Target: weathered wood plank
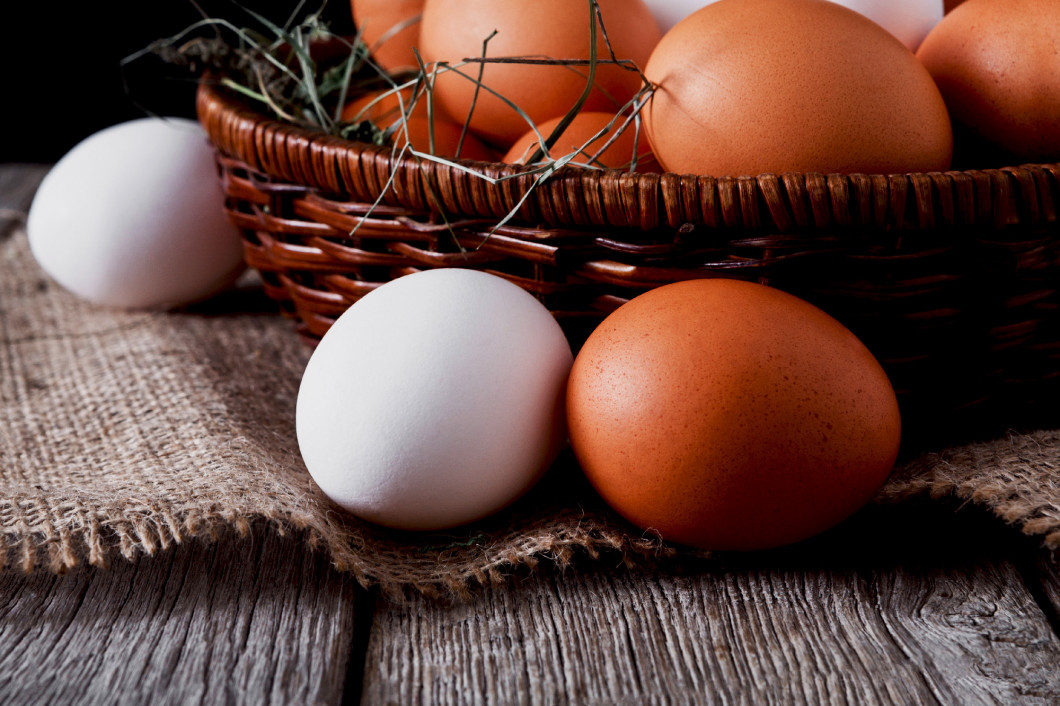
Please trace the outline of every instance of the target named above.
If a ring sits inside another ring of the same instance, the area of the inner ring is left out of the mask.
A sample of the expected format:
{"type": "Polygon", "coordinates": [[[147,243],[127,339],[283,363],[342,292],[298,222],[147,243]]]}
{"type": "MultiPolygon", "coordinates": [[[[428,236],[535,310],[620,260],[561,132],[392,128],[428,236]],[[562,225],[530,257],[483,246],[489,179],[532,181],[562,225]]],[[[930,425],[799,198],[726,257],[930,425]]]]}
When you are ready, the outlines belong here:
{"type": "Polygon", "coordinates": [[[1040,589],[1040,602],[1050,618],[1055,630],[1060,634],[1060,552],[1043,551],[1036,554],[1035,559],[1035,576],[1028,581],[1034,581],[1036,586],[1040,589]]]}
{"type": "Polygon", "coordinates": [[[379,605],[369,644],[363,695],[364,703],[806,703],[1055,703],[1060,697],[1060,642],[1006,555],[1012,540],[994,521],[980,517],[956,519],[944,509],[941,515],[919,523],[891,511],[871,512],[827,537],[787,550],[732,557],[681,575],[615,572],[602,567],[537,577],[506,589],[485,593],[471,603],[447,606],[418,601],[411,607],[379,605]]]}
{"type": "Polygon", "coordinates": [[[1016,565],[1006,561],[986,561],[970,566],[942,567],[929,571],[901,569],[880,575],[873,588],[879,599],[880,612],[895,643],[921,670],[925,680],[941,703],[977,704],[1060,703],[1060,643],[1042,610],[1024,584],[1016,565]]]}
{"type": "Polygon", "coordinates": [[[0,573],[0,703],[20,704],[107,703],[160,703],[341,704],[348,668],[352,666],[358,684],[361,664],[349,664],[359,630],[356,614],[367,599],[350,578],[332,570],[322,554],[309,551],[300,539],[261,529],[247,538],[227,536],[215,544],[193,542],[161,555],[131,564],[120,559],[108,570],[83,569],[69,575],[0,573]]]}

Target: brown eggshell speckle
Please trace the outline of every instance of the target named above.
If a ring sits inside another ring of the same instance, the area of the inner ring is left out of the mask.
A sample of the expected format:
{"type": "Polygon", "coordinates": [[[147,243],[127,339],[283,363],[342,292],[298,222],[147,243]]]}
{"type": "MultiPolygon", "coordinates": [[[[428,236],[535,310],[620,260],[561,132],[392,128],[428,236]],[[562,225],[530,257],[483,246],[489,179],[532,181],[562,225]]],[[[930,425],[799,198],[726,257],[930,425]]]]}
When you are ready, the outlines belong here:
{"type": "Polygon", "coordinates": [[[945,100],[955,124],[971,136],[970,149],[981,143],[994,153],[1013,162],[1032,161],[1040,162],[1060,159],[1060,4],[1054,0],[968,0],[944,17],[924,41],[916,54],[934,78],[945,100]]]}
{"type": "Polygon", "coordinates": [[[839,322],[805,301],[766,286],[733,280],[695,280],[663,286],[637,297],[610,315],[589,338],[577,356],[568,384],[567,407],[572,446],[591,483],[611,506],[638,527],[657,529],[667,540],[707,549],[758,549],[782,545],[810,537],[840,522],[870,500],[891,471],[898,452],[901,424],[895,395],[884,371],[863,344],[839,322]]]}
{"type": "Polygon", "coordinates": [[[952,156],[952,133],[945,105],[929,74],[904,45],[874,22],[851,10],[826,0],[721,0],[690,15],[665,34],[653,53],[644,73],[658,88],[641,115],[657,159],[668,171],[719,176],[785,172],[896,173],[945,170],[952,156]]]}

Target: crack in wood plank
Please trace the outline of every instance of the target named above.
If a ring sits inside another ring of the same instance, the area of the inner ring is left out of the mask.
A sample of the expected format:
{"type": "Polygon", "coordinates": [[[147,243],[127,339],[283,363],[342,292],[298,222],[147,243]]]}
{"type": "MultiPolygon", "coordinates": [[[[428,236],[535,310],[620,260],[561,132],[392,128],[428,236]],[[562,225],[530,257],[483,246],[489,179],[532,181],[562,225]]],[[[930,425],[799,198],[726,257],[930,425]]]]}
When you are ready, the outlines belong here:
{"type": "Polygon", "coordinates": [[[785,550],[727,557],[674,574],[612,571],[593,566],[561,573],[543,571],[477,597],[473,603],[441,604],[423,600],[406,607],[379,603],[368,648],[363,703],[537,703],[622,704],[715,703],[728,704],[1057,703],[1060,699],[1060,641],[1009,557],[1027,546],[991,518],[933,505],[920,517],[891,508],[874,509],[825,537],[785,550]],[[478,690],[467,674],[484,670],[497,676],[478,690]]]}
{"type": "Polygon", "coordinates": [[[37,704],[163,703],[334,704],[342,702],[356,619],[371,619],[363,610],[363,597],[352,578],[332,570],[323,554],[309,550],[300,536],[281,537],[272,530],[259,528],[247,539],[228,534],[212,545],[196,541],[135,563],[117,562],[109,571],[86,567],[67,576],[0,572],[0,703],[37,704]]]}

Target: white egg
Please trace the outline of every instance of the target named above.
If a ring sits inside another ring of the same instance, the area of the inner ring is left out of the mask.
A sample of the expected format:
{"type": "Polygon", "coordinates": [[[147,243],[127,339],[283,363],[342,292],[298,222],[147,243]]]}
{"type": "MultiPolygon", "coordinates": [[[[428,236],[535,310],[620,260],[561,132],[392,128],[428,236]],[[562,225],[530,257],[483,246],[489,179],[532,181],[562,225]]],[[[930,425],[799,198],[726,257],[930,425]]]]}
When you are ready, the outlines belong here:
{"type": "MultiPolygon", "coordinates": [[[[941,19],[944,13],[943,0],[832,0],[862,14],[885,28],[903,42],[911,51],[915,51],[925,36],[941,19]]],[[[702,7],[709,5],[718,0],[645,0],[664,33],[678,22],[702,7]]],[[[739,0],[726,0],[730,2],[739,2],[739,0]]]]}
{"type": "Polygon", "coordinates": [[[574,356],[562,331],[549,311],[530,294],[499,276],[463,269],[438,269],[403,276],[372,291],[338,318],[312,355],[300,384],[296,412],[297,439],[306,467],[322,491],[344,509],[371,522],[399,529],[431,530],[462,525],[498,511],[525,493],[551,465],[567,437],[563,393],[574,356]]]}
{"type": "Polygon", "coordinates": [[[716,0],[645,0],[646,4],[652,12],[663,34],[680,21],[697,10],[712,3],[716,0]]]}
{"type": "Polygon", "coordinates": [[[911,51],[915,51],[931,29],[941,20],[944,14],[944,0],[832,0],[858,12],[874,21],[902,41],[911,51]]]}
{"type": "Polygon", "coordinates": [[[184,118],[145,118],[112,126],[88,137],[63,156],[44,177],[31,205],[26,228],[32,253],[46,274],[76,295],[98,304],[126,308],[160,308],[176,306],[207,298],[231,284],[244,267],[240,235],[223,210],[224,198],[211,148],[202,128],[195,122],[184,118]]]}

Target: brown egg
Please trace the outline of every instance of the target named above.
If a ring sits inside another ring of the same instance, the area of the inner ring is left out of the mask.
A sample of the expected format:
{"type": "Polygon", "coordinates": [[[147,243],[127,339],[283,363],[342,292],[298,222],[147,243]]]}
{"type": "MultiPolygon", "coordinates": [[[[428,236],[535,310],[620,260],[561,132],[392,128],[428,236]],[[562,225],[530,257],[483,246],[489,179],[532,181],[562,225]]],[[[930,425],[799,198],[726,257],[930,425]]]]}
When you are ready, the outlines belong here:
{"type": "Polygon", "coordinates": [[[936,82],[945,100],[957,130],[970,136],[972,143],[983,143],[994,152],[1000,152],[1012,161],[1060,161],[1060,4],[1054,0],[968,0],[944,17],[925,39],[917,54],[936,82]]]}
{"type": "MultiPolygon", "coordinates": [[[[426,6],[422,20],[420,46],[424,58],[430,62],[445,61],[455,64],[466,58],[482,57],[484,40],[496,29],[497,33],[488,43],[488,57],[523,57],[586,60],[590,57],[589,3],[572,0],[432,0],[426,6]]],[[[481,82],[521,108],[535,124],[569,112],[585,89],[587,66],[495,64],[486,64],[481,82]]],[[[643,0],[600,0],[599,4],[610,43],[618,59],[631,59],[642,68],[659,37],[658,25],[643,0]]],[[[502,99],[480,89],[470,126],[488,141],[509,146],[529,129],[530,124],[502,99]]],[[[582,108],[614,113],[644,85],[638,73],[612,65],[597,67],[596,89],[582,108]]],[[[436,91],[438,99],[459,122],[468,115],[475,97],[476,82],[453,74],[438,76],[436,91]]],[[[607,46],[598,30],[598,59],[609,59],[607,46]]],[[[471,64],[461,70],[477,79],[479,65],[471,64]]]]}
{"type": "Polygon", "coordinates": [[[707,549],[761,549],[798,541],[832,527],[870,500],[893,468],[900,441],[900,418],[894,391],[876,359],[852,333],[827,314],[803,300],[766,286],[740,281],[714,279],[672,283],[640,295],[615,311],[593,332],[577,356],[568,383],[567,407],[571,445],[587,476],[606,502],[638,527],[658,530],[667,540],[707,549]]]}
{"type": "Polygon", "coordinates": [[[370,50],[374,61],[383,69],[392,72],[402,68],[418,68],[412,48],[417,44],[419,36],[419,17],[423,11],[425,0],[350,0],[354,20],[363,40],[370,50]]]}
{"type": "Polygon", "coordinates": [[[929,74],[901,42],[866,17],[827,0],[721,0],[690,15],[664,35],[644,71],[658,88],[643,112],[645,127],[658,161],[669,171],[719,176],[790,172],[895,173],[943,170],[949,167],[952,149],[952,133],[945,105],[929,74]]]}
{"type": "MultiPolygon", "coordinates": [[[[591,158],[596,157],[592,163],[596,166],[624,169],[630,166],[635,150],[638,154],[638,172],[650,169],[655,163],[646,139],[641,132],[639,136],[632,123],[625,128],[605,151],[597,156],[598,152],[622,126],[624,118],[616,118],[615,114],[589,111],[577,114],[558,139],[550,151],[551,157],[556,158],[581,150],[574,162],[588,163],[591,158]],[[594,136],[606,129],[613,120],[615,124],[602,136],[594,140],[594,136]]],[[[516,142],[501,161],[513,164],[524,164],[538,147],[538,134],[531,130],[516,142]]],[[[546,140],[563,118],[554,118],[538,125],[538,131],[546,140]]]]}
{"type": "MultiPolygon", "coordinates": [[[[348,122],[370,120],[383,129],[401,119],[403,112],[409,109],[413,97],[411,88],[398,91],[387,89],[369,92],[350,101],[344,107],[340,116],[341,120],[348,122]]],[[[426,95],[421,95],[412,108],[411,116],[427,117],[428,102],[426,95]]],[[[435,105],[435,110],[441,110],[440,106],[435,105]]],[[[446,114],[445,119],[452,120],[446,114]]]]}
{"type": "Polygon", "coordinates": [[[460,145],[459,159],[478,161],[494,161],[495,154],[471,133],[465,134],[462,147],[459,142],[463,126],[436,116],[433,120],[434,142],[434,152],[430,148],[430,132],[432,121],[424,117],[414,116],[406,119],[404,128],[399,126],[392,138],[393,143],[399,147],[409,144],[418,151],[432,154],[449,159],[457,159],[457,149],[460,145]]]}

